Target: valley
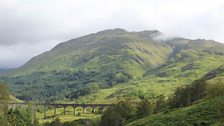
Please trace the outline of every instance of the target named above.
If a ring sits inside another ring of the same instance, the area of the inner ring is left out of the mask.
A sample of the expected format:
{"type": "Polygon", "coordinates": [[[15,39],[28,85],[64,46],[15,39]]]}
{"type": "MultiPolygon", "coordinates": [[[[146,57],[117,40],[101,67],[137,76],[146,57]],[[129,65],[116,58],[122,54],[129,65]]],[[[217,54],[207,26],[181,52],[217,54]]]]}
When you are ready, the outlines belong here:
{"type": "MultiPolygon", "coordinates": [[[[105,126],[104,119],[110,119],[106,113],[115,114],[114,119],[119,122],[121,121],[115,117],[123,118],[122,125],[133,126],[158,126],[166,125],[168,119],[170,125],[207,125],[214,124],[221,125],[222,122],[212,118],[224,118],[214,111],[223,111],[221,110],[213,110],[217,104],[223,100],[223,94],[216,94],[212,95],[216,89],[210,85],[219,84],[222,93],[224,71],[223,67],[224,61],[224,45],[218,42],[211,40],[198,39],[194,40],[183,38],[158,39],[163,33],[156,30],[152,30],[136,32],[130,32],[123,29],[109,29],[70,40],[59,44],[49,51],[34,57],[20,68],[1,72],[0,76],[0,80],[8,85],[10,94],[25,102],[39,103],[39,102],[71,104],[113,104],[113,106],[104,112],[96,114],[91,114],[91,109],[89,114],[74,115],[72,107],[68,108],[68,115],[61,114],[47,119],[43,119],[43,112],[37,112],[37,119],[41,125],[54,122],[59,118],[62,123],[70,122],[73,123],[95,123],[102,120],[101,125],[105,126]],[[164,105],[161,110],[151,106],[156,111],[142,117],[138,110],[138,106],[144,105],[146,100],[151,104],[156,105],[159,98],[163,98],[164,105]],[[184,93],[189,88],[193,88],[196,84],[198,90],[202,85],[197,85],[202,79],[204,84],[209,86],[197,92],[187,92],[184,97],[190,97],[185,105],[185,101],[181,101],[181,105],[173,107],[171,103],[178,101],[178,96],[182,97],[182,93],[175,96],[179,89],[184,93]],[[119,115],[119,111],[116,113],[117,110],[125,111],[125,107],[132,109],[134,114],[130,115],[119,115]],[[196,97],[195,94],[205,91],[208,92],[201,97],[196,97]],[[179,121],[187,119],[184,123],[179,121]],[[210,120],[206,122],[207,118],[211,118],[210,120]],[[134,106],[124,106],[127,104],[134,106]]],[[[55,111],[50,107],[47,111],[47,115],[52,115],[55,111]]],[[[57,113],[63,113],[63,108],[59,108],[57,113]]],[[[82,109],[77,110],[82,112],[82,109]]]]}

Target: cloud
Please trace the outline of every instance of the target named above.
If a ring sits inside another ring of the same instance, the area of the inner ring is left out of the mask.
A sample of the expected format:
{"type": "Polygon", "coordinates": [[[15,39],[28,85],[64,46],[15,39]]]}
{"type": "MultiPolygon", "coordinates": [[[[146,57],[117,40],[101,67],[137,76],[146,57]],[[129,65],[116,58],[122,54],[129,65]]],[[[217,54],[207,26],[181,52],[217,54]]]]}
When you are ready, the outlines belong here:
{"type": "Polygon", "coordinates": [[[220,15],[224,12],[224,0],[151,0],[82,0],[37,0],[33,1],[27,0],[2,0],[0,3],[0,48],[2,53],[0,55],[0,67],[17,67],[26,62],[29,58],[42,52],[48,50],[58,43],[70,39],[91,33],[106,29],[117,28],[123,28],[130,31],[147,30],[157,29],[169,36],[180,36],[194,39],[198,38],[213,39],[219,41],[224,42],[224,16],[220,15]]]}
{"type": "Polygon", "coordinates": [[[59,43],[59,41],[53,40],[52,41],[42,42],[30,44],[28,43],[19,43],[8,45],[0,45],[0,51],[1,49],[0,58],[0,68],[14,68],[23,65],[25,61],[27,61],[33,57],[34,56],[44,51],[48,50],[54,46],[59,43]]]}

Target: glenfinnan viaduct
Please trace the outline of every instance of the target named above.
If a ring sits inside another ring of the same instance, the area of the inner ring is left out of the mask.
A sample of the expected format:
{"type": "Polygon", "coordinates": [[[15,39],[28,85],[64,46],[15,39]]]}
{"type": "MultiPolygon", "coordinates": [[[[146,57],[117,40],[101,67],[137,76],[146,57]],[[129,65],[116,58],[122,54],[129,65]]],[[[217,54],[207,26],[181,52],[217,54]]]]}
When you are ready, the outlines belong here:
{"type": "MultiPolygon", "coordinates": [[[[56,116],[56,109],[59,108],[64,108],[64,112],[63,113],[65,116],[66,112],[66,108],[69,107],[73,107],[74,111],[74,114],[77,115],[76,109],[77,107],[81,107],[83,111],[83,113],[86,113],[86,110],[88,107],[92,109],[92,113],[96,113],[96,108],[102,108],[100,109],[104,111],[106,107],[108,107],[112,105],[110,104],[63,104],[57,103],[59,104],[53,103],[34,103],[33,105],[34,119],[36,116],[36,110],[37,106],[44,106],[44,118],[45,120],[47,116],[46,115],[47,107],[49,106],[54,107],[54,116],[56,116]]],[[[28,106],[28,103],[8,103],[10,104],[12,109],[14,109],[19,106],[24,107],[24,106],[28,106]]]]}

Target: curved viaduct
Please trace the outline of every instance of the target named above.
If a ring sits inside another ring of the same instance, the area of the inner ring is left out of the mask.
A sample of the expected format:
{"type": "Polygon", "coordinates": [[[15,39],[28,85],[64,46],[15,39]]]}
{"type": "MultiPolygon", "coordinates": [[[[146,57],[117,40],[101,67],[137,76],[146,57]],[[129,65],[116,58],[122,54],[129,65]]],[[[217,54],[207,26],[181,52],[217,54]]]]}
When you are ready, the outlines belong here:
{"type": "MultiPolygon", "coordinates": [[[[47,107],[49,106],[54,107],[54,115],[52,116],[56,116],[56,112],[57,108],[64,108],[64,112],[63,113],[65,116],[66,112],[66,108],[69,107],[73,107],[75,116],[77,114],[76,109],[76,108],[81,107],[83,111],[83,113],[86,113],[86,108],[88,108],[88,107],[92,109],[92,113],[96,113],[96,108],[100,108],[104,111],[106,107],[108,107],[112,105],[113,104],[70,104],[54,103],[34,103],[33,106],[34,117],[36,117],[36,110],[37,106],[44,106],[44,118],[45,120],[47,116],[46,115],[47,107]]],[[[14,109],[18,106],[28,106],[28,103],[8,103],[12,105],[12,109],[14,109]]]]}

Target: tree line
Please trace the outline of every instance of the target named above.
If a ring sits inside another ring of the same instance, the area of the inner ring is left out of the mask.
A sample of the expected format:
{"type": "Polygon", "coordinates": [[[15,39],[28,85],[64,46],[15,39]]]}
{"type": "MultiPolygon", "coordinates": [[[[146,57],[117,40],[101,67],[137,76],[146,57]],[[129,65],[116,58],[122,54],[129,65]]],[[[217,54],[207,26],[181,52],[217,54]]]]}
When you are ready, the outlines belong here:
{"type": "Polygon", "coordinates": [[[13,110],[8,108],[8,101],[10,101],[10,94],[9,94],[7,86],[2,82],[0,82],[0,125],[3,126],[34,126],[36,122],[33,120],[32,119],[32,107],[28,106],[28,108],[26,110],[18,109],[13,110]]]}

